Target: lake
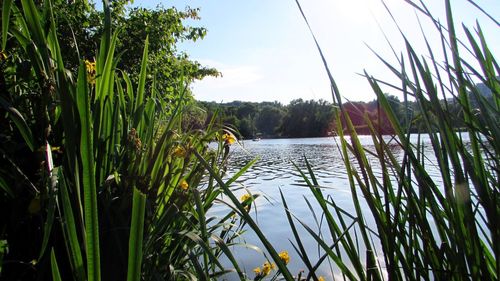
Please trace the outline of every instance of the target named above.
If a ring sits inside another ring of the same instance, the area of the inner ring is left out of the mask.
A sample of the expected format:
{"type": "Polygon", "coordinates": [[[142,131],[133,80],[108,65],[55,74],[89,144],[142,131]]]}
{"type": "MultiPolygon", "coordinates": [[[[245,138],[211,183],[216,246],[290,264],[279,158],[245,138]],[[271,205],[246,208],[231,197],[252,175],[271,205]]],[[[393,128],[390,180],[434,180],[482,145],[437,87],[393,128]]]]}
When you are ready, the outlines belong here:
{"type": "MultiPolygon", "coordinates": [[[[251,160],[258,158],[257,162],[231,186],[238,198],[246,192],[259,195],[252,206],[251,214],[269,240],[278,252],[287,250],[291,258],[288,267],[291,273],[295,275],[305,268],[290,242],[290,239],[295,243],[280,197],[280,190],[282,191],[292,214],[316,231],[320,229],[315,220],[321,220],[321,210],[315,202],[312,194],[293,164],[294,162],[307,174],[304,157],[309,161],[325,197],[330,195],[337,205],[349,213],[355,214],[350,188],[344,165],[338,145],[339,137],[329,137],[325,138],[277,139],[265,139],[258,141],[243,141],[239,144],[233,144],[230,149],[228,177],[232,175],[251,160]],[[316,212],[316,217],[312,214],[311,209],[316,212]],[[306,201],[310,202],[309,206],[306,201]]],[[[427,172],[438,186],[442,185],[441,174],[432,147],[429,136],[425,134],[420,136],[420,141],[415,134],[409,139],[413,144],[420,143],[427,172]]],[[[248,273],[249,277],[253,278],[253,269],[262,265],[265,260],[262,253],[242,247],[234,247],[233,251],[242,269],[248,273]]],[[[318,246],[312,237],[302,227],[298,226],[305,247],[310,254],[311,261],[315,263],[319,258],[318,246]]],[[[339,271],[334,264],[332,268],[325,261],[316,273],[331,281],[339,271]]],[[[389,136],[383,137],[396,159],[402,160],[405,151],[389,136]]],[[[263,248],[257,236],[249,229],[243,237],[247,243],[263,248]]],[[[361,143],[365,149],[375,151],[371,136],[359,136],[361,143]]],[[[374,171],[382,176],[378,159],[368,154],[368,160],[374,171]]],[[[368,214],[365,218],[367,225],[376,228],[372,216],[368,214]]],[[[461,132],[461,137],[467,147],[469,141],[468,134],[461,132]]],[[[239,280],[236,275],[225,275],[223,280],[239,280]]],[[[332,242],[330,238],[325,235],[324,240],[328,245],[332,242]]],[[[366,204],[361,200],[361,208],[368,211],[366,204]]],[[[222,206],[213,208],[215,213],[222,210],[222,206]]],[[[321,229],[326,231],[326,226],[322,225],[321,229]]],[[[296,226],[301,224],[295,221],[296,226]]]]}
{"type": "MultiPolygon", "coordinates": [[[[241,145],[233,144],[230,152],[228,176],[236,173],[238,169],[255,158],[259,159],[232,187],[239,190],[235,192],[238,198],[248,190],[253,194],[259,194],[252,209],[251,213],[277,251],[288,250],[291,260],[288,266],[292,274],[297,274],[300,270],[305,269],[289,241],[293,236],[285,214],[284,208],[280,198],[280,190],[283,192],[292,213],[314,229],[318,229],[306,199],[310,201],[313,210],[318,210],[317,216],[322,215],[309,189],[292,163],[296,163],[300,167],[305,168],[305,156],[312,166],[319,183],[325,195],[331,195],[338,206],[354,214],[354,210],[351,197],[350,189],[343,161],[337,145],[338,139],[331,137],[326,138],[276,139],[265,139],[258,141],[242,141],[241,145]]],[[[264,260],[262,253],[241,247],[234,247],[234,253],[246,272],[253,278],[252,269],[263,264],[264,260]]],[[[313,262],[318,259],[318,248],[312,237],[305,240],[305,246],[312,254],[313,262]]],[[[439,169],[433,168],[432,163],[434,158],[432,153],[428,153],[429,167],[428,172],[439,179],[439,169]]],[[[247,243],[261,246],[256,236],[249,230],[244,237],[247,243]]],[[[364,147],[368,149],[374,148],[370,136],[360,136],[360,140],[364,147]]],[[[392,151],[396,157],[403,157],[404,151],[393,141],[392,151]]],[[[329,281],[332,277],[326,262],[325,266],[320,268],[319,272],[329,281]]],[[[431,152],[430,142],[428,136],[424,136],[421,142],[431,152]]],[[[370,159],[377,171],[378,160],[370,159]]],[[[303,229],[303,237],[311,237],[303,229]]],[[[386,141],[390,140],[391,136],[386,136],[386,141]]]]}

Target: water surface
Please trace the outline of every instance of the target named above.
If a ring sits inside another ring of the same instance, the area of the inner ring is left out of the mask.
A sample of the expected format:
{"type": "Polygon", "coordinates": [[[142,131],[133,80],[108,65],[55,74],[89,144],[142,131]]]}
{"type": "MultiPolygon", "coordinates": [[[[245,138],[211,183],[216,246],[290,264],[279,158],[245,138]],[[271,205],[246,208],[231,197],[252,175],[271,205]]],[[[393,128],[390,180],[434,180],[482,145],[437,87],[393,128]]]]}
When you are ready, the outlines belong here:
{"type": "MultiPolygon", "coordinates": [[[[280,197],[281,189],[292,213],[298,218],[313,228],[318,229],[316,225],[321,219],[321,213],[309,189],[293,164],[294,163],[306,172],[304,159],[307,158],[313,169],[324,194],[332,196],[338,206],[354,214],[351,194],[344,163],[337,143],[338,139],[331,137],[327,138],[279,139],[265,139],[258,141],[244,141],[239,145],[231,145],[229,177],[254,158],[259,159],[233,186],[238,197],[247,191],[261,196],[255,201],[256,209],[252,208],[251,213],[257,221],[260,227],[273,245],[277,251],[287,250],[291,257],[289,268],[292,274],[297,274],[300,270],[305,269],[290,242],[293,237],[280,197]],[[311,210],[317,212],[315,216],[311,210]],[[305,202],[309,199],[310,205],[305,202]]],[[[235,255],[249,275],[253,277],[252,269],[261,265],[264,261],[262,254],[245,248],[235,247],[235,255]]],[[[302,237],[309,237],[304,240],[305,246],[313,258],[313,262],[318,259],[317,243],[302,229],[302,237]]],[[[390,148],[396,157],[403,157],[404,152],[394,141],[390,141],[391,137],[387,136],[385,140],[392,144],[390,148]]],[[[360,141],[366,149],[374,151],[374,147],[370,136],[360,136],[360,141]]],[[[262,245],[250,230],[245,236],[246,242],[260,247],[262,245]]],[[[431,152],[428,156],[429,167],[428,171],[430,175],[439,176],[439,170],[433,167],[433,156],[431,152]]],[[[329,268],[326,264],[319,270],[329,281],[332,277],[329,268]]],[[[368,158],[376,172],[380,172],[378,160],[374,158],[368,158]]],[[[428,137],[424,137],[421,141],[430,150],[430,143],[428,137]]],[[[327,236],[324,241],[329,241],[327,236]]]]}

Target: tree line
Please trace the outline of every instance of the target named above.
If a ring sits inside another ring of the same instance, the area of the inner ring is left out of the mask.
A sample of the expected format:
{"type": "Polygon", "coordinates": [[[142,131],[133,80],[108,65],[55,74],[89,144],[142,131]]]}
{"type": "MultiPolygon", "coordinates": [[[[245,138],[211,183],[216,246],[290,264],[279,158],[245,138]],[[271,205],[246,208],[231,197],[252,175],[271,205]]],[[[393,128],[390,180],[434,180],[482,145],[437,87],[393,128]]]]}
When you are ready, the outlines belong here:
{"type": "MultiPolygon", "coordinates": [[[[221,103],[201,101],[195,101],[188,107],[184,120],[184,126],[201,129],[214,118],[220,123],[234,130],[238,137],[245,139],[254,138],[288,138],[321,137],[334,135],[336,130],[336,106],[324,100],[310,100],[296,99],[285,105],[277,101],[271,102],[255,102],[235,101],[227,103],[221,103]]],[[[374,129],[379,131],[383,134],[395,134],[386,114],[380,107],[376,99],[368,102],[347,102],[343,104],[343,109],[349,116],[358,134],[370,134],[370,127],[367,121],[371,123],[374,129]]],[[[403,101],[392,95],[386,96],[397,119],[403,127],[414,133],[418,132],[425,133],[427,130],[421,117],[421,102],[407,100],[403,101]]],[[[456,98],[442,99],[441,103],[448,108],[454,123],[454,128],[459,130],[465,126],[460,105],[456,98]]],[[[475,98],[470,96],[471,105],[475,105],[475,98]]],[[[491,94],[483,93],[486,98],[491,98],[491,94]]],[[[342,127],[346,129],[346,125],[342,117],[342,127]]],[[[477,88],[481,89],[480,83],[477,88]]]]}
{"type": "Polygon", "coordinates": [[[327,136],[332,129],[335,111],[332,104],[323,100],[310,100],[296,99],[285,105],[277,101],[271,102],[262,102],[258,103],[254,102],[235,101],[228,103],[219,103],[202,101],[198,101],[189,108],[186,115],[185,126],[200,127],[214,118],[219,122],[232,129],[239,137],[244,139],[255,138],[265,138],[288,137],[292,138],[309,137],[316,137],[327,136]]]}

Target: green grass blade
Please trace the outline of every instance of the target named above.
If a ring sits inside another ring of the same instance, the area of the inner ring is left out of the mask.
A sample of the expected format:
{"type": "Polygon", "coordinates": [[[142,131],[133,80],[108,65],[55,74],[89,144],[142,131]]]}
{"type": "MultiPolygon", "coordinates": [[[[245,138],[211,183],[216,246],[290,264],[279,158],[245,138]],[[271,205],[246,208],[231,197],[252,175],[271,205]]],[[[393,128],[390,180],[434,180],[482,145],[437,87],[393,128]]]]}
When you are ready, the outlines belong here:
{"type": "Polygon", "coordinates": [[[143,129],[148,129],[142,127],[147,124],[144,124],[144,120],[142,112],[144,110],[143,108],[145,96],[145,85],[147,73],[147,69],[148,61],[147,62],[148,55],[148,51],[149,41],[148,37],[146,37],[141,64],[141,68],[139,76],[139,82],[136,93],[136,97],[134,99],[134,107],[135,119],[133,125],[138,131],[140,136],[144,135],[143,134],[143,129]]]}
{"type": "Polygon", "coordinates": [[[10,15],[12,3],[14,1],[10,0],[4,0],[2,4],[2,44],[1,49],[5,51],[7,41],[10,18],[10,15]]]}
{"type": "MultiPolygon", "coordinates": [[[[103,0],[102,3],[103,3],[104,25],[103,31],[99,48],[98,57],[97,62],[101,62],[96,65],[97,69],[97,73],[102,73],[104,68],[104,64],[106,61],[110,47],[112,35],[111,26],[111,11],[109,3],[109,0],[103,0]]],[[[96,85],[97,89],[96,92],[99,92],[99,87],[100,86],[96,85]]]]}
{"type": "Polygon", "coordinates": [[[25,17],[26,23],[30,31],[32,37],[38,45],[40,43],[40,48],[44,46],[45,38],[43,30],[41,25],[42,21],[35,4],[32,0],[22,0],[21,2],[23,9],[25,17]]]}
{"type": "Polygon", "coordinates": [[[93,281],[100,281],[100,259],[99,236],[98,210],[97,199],[97,188],[95,180],[94,154],[93,139],[92,121],[90,109],[90,95],[87,87],[86,70],[82,61],[79,68],[77,84],[77,103],[81,126],[81,135],[80,154],[82,162],[82,175],[84,199],[84,215],[85,225],[86,247],[88,280],[93,281]]]}
{"type": "Polygon", "coordinates": [[[67,187],[66,179],[62,175],[62,170],[58,170],[60,180],[59,183],[59,201],[58,199],[59,208],[62,212],[61,216],[63,220],[63,233],[65,238],[65,242],[69,257],[69,260],[75,274],[76,280],[83,281],[87,280],[84,268],[84,266],[77,229],[77,223],[75,220],[69,195],[67,187]]]}
{"type": "Polygon", "coordinates": [[[211,237],[215,242],[216,244],[220,249],[226,256],[231,263],[238,274],[241,280],[245,280],[245,277],[243,273],[238,264],[237,260],[236,260],[228,246],[220,237],[213,235],[211,237]]]}
{"type": "Polygon", "coordinates": [[[334,253],[332,249],[341,241],[344,236],[348,235],[349,230],[358,222],[356,220],[352,222],[350,226],[345,230],[345,232],[340,235],[330,246],[326,244],[326,242],[312,229],[305,223],[297,218],[299,222],[306,230],[315,240],[320,246],[329,256],[329,257],[333,259],[339,267],[343,274],[344,274],[351,280],[359,280],[354,275],[352,271],[342,262],[341,258],[334,253]]]}
{"type": "MultiPolygon", "coordinates": [[[[213,266],[215,266],[222,270],[224,270],[224,268],[220,262],[211,249],[211,245],[207,243],[198,235],[192,231],[185,230],[180,232],[179,231],[179,235],[186,237],[193,241],[203,249],[203,254],[207,256],[208,260],[209,258],[212,263],[213,261],[213,266]]],[[[208,268],[205,267],[205,268],[201,270],[203,276],[209,276],[205,273],[207,273],[208,268]]]]}
{"type": "MultiPolygon", "coordinates": [[[[107,49],[105,55],[101,56],[104,58],[102,60],[98,60],[96,64],[97,69],[96,84],[96,99],[100,99],[102,101],[108,97],[112,99],[113,97],[113,79],[115,74],[113,69],[115,65],[114,54],[117,41],[118,37],[118,33],[114,33],[112,39],[110,43],[109,49],[107,49]],[[104,65],[100,64],[104,63],[104,65]]],[[[103,103],[101,101],[101,106],[103,103]]]]}
{"type": "Polygon", "coordinates": [[[315,273],[306,250],[303,244],[299,234],[297,230],[290,211],[287,204],[286,200],[283,194],[281,188],[280,190],[280,194],[281,198],[289,224],[292,230],[293,235],[296,241],[298,249],[297,250],[298,254],[300,255],[302,260],[306,266],[309,272],[309,274],[311,274],[315,276],[315,273]]]}
{"type": "Polygon", "coordinates": [[[208,281],[208,277],[205,273],[196,256],[190,252],[189,254],[188,254],[192,264],[197,274],[197,279],[201,281],[208,281]]]}
{"type": "MultiPolygon", "coordinates": [[[[209,245],[207,227],[205,219],[206,217],[202,201],[200,197],[200,193],[196,188],[193,192],[196,209],[197,210],[195,210],[198,216],[198,220],[199,226],[201,233],[201,238],[205,244],[209,245]]],[[[208,256],[206,252],[205,253],[204,251],[203,256],[205,275],[209,276],[208,269],[209,269],[208,256]]]]}
{"type": "Polygon", "coordinates": [[[54,250],[52,247],[51,256],[51,261],[52,277],[54,281],[62,281],[62,279],[60,275],[59,269],[55,255],[54,250]]]}
{"type": "Polygon", "coordinates": [[[14,198],[15,196],[14,192],[12,190],[5,180],[3,179],[5,178],[0,177],[0,189],[2,189],[10,198],[14,198]]]}
{"type": "Polygon", "coordinates": [[[30,128],[26,122],[26,121],[19,111],[15,107],[10,106],[8,102],[2,98],[0,98],[0,103],[3,108],[8,112],[8,116],[16,126],[24,140],[26,144],[30,148],[31,152],[35,150],[36,143],[30,128]]]}
{"type": "Polygon", "coordinates": [[[129,243],[128,266],[127,281],[141,281],[141,270],[143,254],[143,246],[144,222],[146,203],[146,198],[145,194],[141,193],[137,188],[134,188],[132,211],[132,215],[130,232],[129,243]]]}
{"type": "Polygon", "coordinates": [[[258,158],[256,158],[251,161],[250,161],[233,176],[228,180],[227,180],[225,184],[228,186],[229,186],[233,183],[242,175],[260,159],[258,158]]]}
{"type": "Polygon", "coordinates": [[[332,97],[334,102],[339,104],[340,108],[342,106],[340,92],[331,72],[326,59],[320,46],[313,31],[312,30],[306,17],[298,0],[296,0],[296,3],[307,26],[314,41],[321,58],[329,79],[332,91],[332,97]]]}
{"type": "Polygon", "coordinates": [[[139,106],[143,104],[144,100],[145,89],[145,85],[147,72],[147,68],[148,60],[147,62],[148,54],[149,40],[148,36],[147,36],[144,43],[144,47],[139,77],[139,82],[138,87],[136,93],[137,95],[135,101],[135,110],[137,110],[139,106]]]}
{"type": "Polygon", "coordinates": [[[209,163],[196,151],[194,151],[195,155],[205,168],[209,171],[210,175],[214,178],[239,211],[242,218],[255,232],[266,249],[269,253],[281,272],[286,280],[293,280],[293,277],[284,263],[280,258],[277,252],[269,241],[262,232],[256,223],[250,215],[246,211],[243,206],[229,188],[223,181],[219,175],[215,172],[209,163]]]}

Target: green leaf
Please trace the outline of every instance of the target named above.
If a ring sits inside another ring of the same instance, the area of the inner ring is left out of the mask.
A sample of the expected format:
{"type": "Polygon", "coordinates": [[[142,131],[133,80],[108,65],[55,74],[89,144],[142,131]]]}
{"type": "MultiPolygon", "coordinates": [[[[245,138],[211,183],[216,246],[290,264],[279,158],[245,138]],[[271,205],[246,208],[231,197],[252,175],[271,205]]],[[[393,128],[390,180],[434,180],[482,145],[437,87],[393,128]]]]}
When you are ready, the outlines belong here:
{"type": "Polygon", "coordinates": [[[86,72],[84,64],[82,60],[79,67],[77,85],[77,104],[81,125],[81,134],[80,153],[82,164],[82,174],[84,201],[84,213],[85,227],[88,280],[95,281],[100,281],[100,260],[99,237],[98,211],[96,189],[94,160],[92,120],[90,110],[90,94],[87,87],[86,72]]]}
{"type": "Polygon", "coordinates": [[[139,82],[136,94],[136,97],[134,101],[134,111],[135,115],[134,126],[142,137],[142,132],[144,124],[143,125],[144,120],[142,112],[143,110],[145,90],[145,84],[147,72],[147,62],[149,41],[147,36],[144,45],[143,55],[141,65],[141,70],[139,76],[139,82]]]}
{"type": "Polygon", "coordinates": [[[210,174],[217,182],[238,210],[243,220],[253,229],[260,240],[263,244],[266,249],[269,253],[283,275],[286,280],[293,280],[293,277],[287,267],[284,263],[280,258],[277,252],[274,248],[270,242],[265,236],[251,216],[247,213],[244,207],[235,196],[231,191],[228,186],[224,183],[222,179],[207,162],[196,150],[194,153],[202,165],[208,170],[210,174]]]}
{"type": "Polygon", "coordinates": [[[134,188],[133,195],[132,215],[130,232],[129,243],[128,266],[127,281],[141,281],[141,269],[143,253],[143,243],[144,221],[146,202],[146,198],[145,194],[141,193],[137,188],[134,188]]]}
{"type": "Polygon", "coordinates": [[[0,103],[4,109],[8,112],[8,116],[14,123],[19,131],[19,132],[30,149],[31,151],[35,151],[36,144],[31,130],[25,120],[21,113],[15,108],[10,105],[7,101],[0,97],[0,103]]]}
{"type": "Polygon", "coordinates": [[[40,44],[39,48],[44,45],[45,39],[44,33],[41,24],[42,20],[38,13],[35,3],[31,0],[21,0],[22,5],[25,19],[30,31],[31,35],[37,44],[40,44]]]}
{"type": "Polygon", "coordinates": [[[8,33],[10,18],[10,13],[12,4],[12,0],[3,0],[2,7],[2,45],[0,49],[5,50],[6,45],[7,41],[8,33]]]}
{"type": "Polygon", "coordinates": [[[0,179],[0,188],[6,192],[11,198],[14,198],[14,194],[12,190],[7,183],[1,176],[0,179]]]}
{"type": "Polygon", "coordinates": [[[51,255],[51,261],[52,277],[54,281],[62,281],[62,278],[61,278],[57,262],[54,251],[54,248],[52,248],[51,255]]]}
{"type": "Polygon", "coordinates": [[[62,212],[61,216],[64,222],[63,227],[63,235],[64,233],[66,247],[68,251],[69,259],[71,265],[74,273],[75,271],[76,280],[83,281],[87,280],[85,276],[85,272],[77,231],[77,223],[75,220],[69,195],[67,188],[66,178],[62,177],[62,169],[58,170],[60,180],[59,183],[60,200],[58,200],[59,208],[62,212]]]}

